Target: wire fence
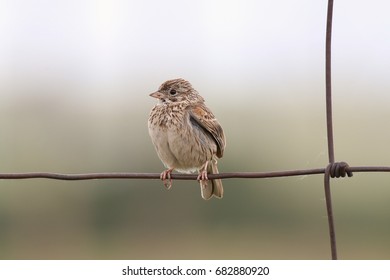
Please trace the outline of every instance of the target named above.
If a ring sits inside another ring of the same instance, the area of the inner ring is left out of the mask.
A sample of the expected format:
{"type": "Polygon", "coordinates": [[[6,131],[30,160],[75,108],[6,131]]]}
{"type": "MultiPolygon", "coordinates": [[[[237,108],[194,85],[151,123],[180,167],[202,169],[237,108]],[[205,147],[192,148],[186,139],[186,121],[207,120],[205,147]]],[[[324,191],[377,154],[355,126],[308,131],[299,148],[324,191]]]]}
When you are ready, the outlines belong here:
{"type": "MultiPolygon", "coordinates": [[[[332,32],[333,10],[333,0],[328,0],[327,20],[326,29],[326,48],[325,53],[326,79],[326,116],[327,132],[328,152],[329,164],[324,168],[304,169],[296,170],[261,172],[233,172],[207,175],[209,179],[254,178],[268,178],[283,177],[324,174],[324,186],[328,223],[331,253],[332,259],[337,260],[337,255],[336,236],[335,232],[330,185],[330,178],[350,177],[353,176],[353,172],[390,172],[390,166],[359,166],[351,167],[345,162],[335,162],[333,134],[332,104],[331,67],[331,46],[332,32]]],[[[41,172],[28,172],[26,173],[0,173],[0,179],[30,179],[39,178],[61,180],[81,180],[104,179],[160,179],[160,173],[130,173],[118,172],[96,173],[69,174],[41,172]]],[[[172,174],[171,178],[177,180],[197,180],[198,175],[190,174],[172,174]]]]}
{"type": "MultiPolygon", "coordinates": [[[[110,179],[160,179],[160,173],[142,173],[120,172],[94,173],[65,174],[61,173],[35,172],[28,172],[24,173],[0,173],[0,179],[36,179],[41,178],[45,179],[66,180],[70,181],[75,180],[110,179]]],[[[326,168],[315,168],[311,169],[290,170],[282,171],[260,172],[230,172],[215,174],[208,174],[208,179],[228,179],[239,178],[243,179],[287,177],[309,175],[317,175],[326,173],[326,168]]],[[[350,173],[349,177],[352,176],[352,172],[390,172],[390,167],[386,166],[361,166],[351,167],[343,162],[332,164],[329,172],[330,177],[335,178],[344,177],[350,173]]],[[[172,173],[171,178],[175,180],[197,180],[198,175],[192,174],[180,174],[172,173]]]]}

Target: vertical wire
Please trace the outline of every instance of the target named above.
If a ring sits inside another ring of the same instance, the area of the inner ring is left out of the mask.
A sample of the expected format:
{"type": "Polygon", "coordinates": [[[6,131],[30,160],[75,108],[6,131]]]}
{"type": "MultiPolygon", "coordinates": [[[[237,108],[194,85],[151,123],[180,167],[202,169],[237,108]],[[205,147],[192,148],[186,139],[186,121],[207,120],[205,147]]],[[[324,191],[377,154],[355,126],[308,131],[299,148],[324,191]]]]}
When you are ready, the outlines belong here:
{"type": "Polygon", "coordinates": [[[337,260],[337,254],[336,239],[332,206],[331,194],[330,185],[330,170],[332,165],[335,161],[334,154],[333,127],[332,114],[332,103],[331,80],[331,44],[332,30],[333,8],[333,0],[328,0],[327,20],[326,29],[326,57],[325,55],[326,63],[326,110],[327,132],[328,148],[329,164],[325,171],[324,180],[324,186],[327,212],[329,231],[331,250],[331,255],[333,260],[337,260]]]}
{"type": "Polygon", "coordinates": [[[328,150],[329,162],[332,163],[335,161],[334,154],[333,132],[332,109],[332,100],[331,77],[331,46],[332,30],[333,8],[333,0],[329,0],[328,3],[327,19],[326,32],[326,74],[326,105],[327,127],[328,150]]]}
{"type": "Polygon", "coordinates": [[[331,164],[329,164],[326,169],[325,171],[324,180],[324,185],[325,195],[327,214],[328,220],[329,234],[330,238],[331,254],[332,260],[337,260],[337,255],[336,238],[335,231],[333,214],[332,207],[331,193],[330,186],[330,174],[331,164]]]}

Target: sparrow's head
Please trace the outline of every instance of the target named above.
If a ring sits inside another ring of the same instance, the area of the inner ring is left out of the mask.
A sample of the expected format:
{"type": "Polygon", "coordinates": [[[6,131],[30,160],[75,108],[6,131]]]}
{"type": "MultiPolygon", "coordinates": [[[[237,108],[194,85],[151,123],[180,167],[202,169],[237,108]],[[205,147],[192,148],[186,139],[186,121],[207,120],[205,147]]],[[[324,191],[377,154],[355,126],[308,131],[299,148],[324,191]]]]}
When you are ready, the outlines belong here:
{"type": "Polygon", "coordinates": [[[168,80],[161,85],[158,90],[150,95],[152,97],[157,98],[163,103],[167,104],[172,103],[176,103],[186,101],[203,101],[202,97],[198,93],[192,86],[189,82],[183,79],[179,78],[179,79],[168,80]]]}

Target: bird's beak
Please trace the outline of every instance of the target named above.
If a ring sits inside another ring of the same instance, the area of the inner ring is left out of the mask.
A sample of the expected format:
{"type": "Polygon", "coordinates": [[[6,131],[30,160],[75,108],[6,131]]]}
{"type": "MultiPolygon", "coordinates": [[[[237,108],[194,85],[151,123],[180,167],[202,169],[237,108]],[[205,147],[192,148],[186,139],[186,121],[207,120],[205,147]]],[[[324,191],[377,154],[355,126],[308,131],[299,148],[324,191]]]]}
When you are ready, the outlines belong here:
{"type": "Polygon", "coordinates": [[[161,99],[165,96],[161,93],[162,92],[157,91],[155,92],[150,94],[151,97],[161,99]]]}

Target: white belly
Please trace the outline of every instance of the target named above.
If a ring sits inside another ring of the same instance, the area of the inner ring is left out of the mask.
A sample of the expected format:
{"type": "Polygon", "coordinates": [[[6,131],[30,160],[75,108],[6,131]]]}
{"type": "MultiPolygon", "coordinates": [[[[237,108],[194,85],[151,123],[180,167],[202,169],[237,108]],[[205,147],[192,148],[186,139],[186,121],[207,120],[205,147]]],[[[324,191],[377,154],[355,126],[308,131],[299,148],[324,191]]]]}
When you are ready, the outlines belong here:
{"type": "Polygon", "coordinates": [[[206,136],[200,134],[199,130],[195,130],[191,127],[187,127],[187,129],[182,129],[178,131],[176,127],[175,128],[167,126],[162,127],[149,124],[149,133],[158,155],[166,167],[175,169],[180,172],[193,172],[200,169],[205,162],[212,159],[213,153],[215,153],[216,148],[216,144],[211,142],[205,145],[206,136]]]}

